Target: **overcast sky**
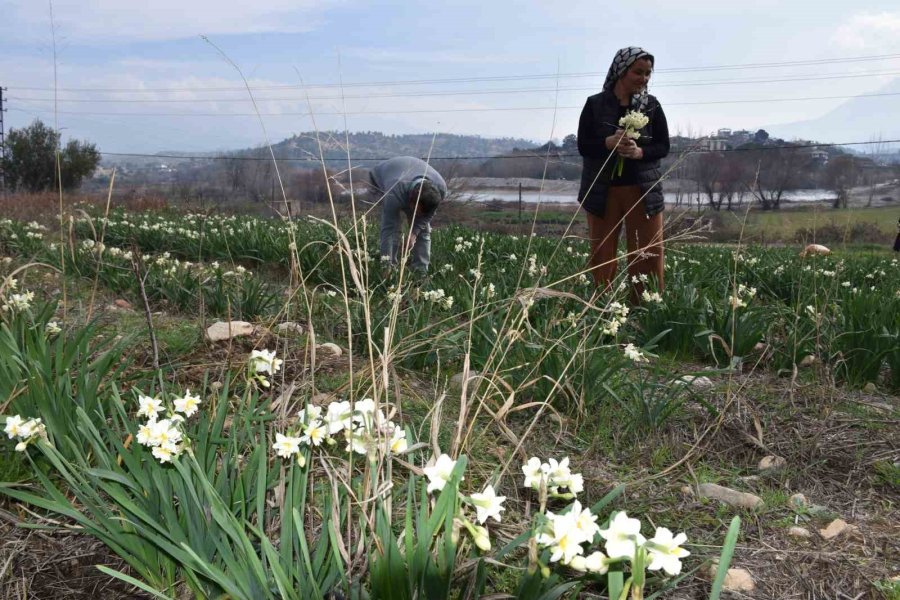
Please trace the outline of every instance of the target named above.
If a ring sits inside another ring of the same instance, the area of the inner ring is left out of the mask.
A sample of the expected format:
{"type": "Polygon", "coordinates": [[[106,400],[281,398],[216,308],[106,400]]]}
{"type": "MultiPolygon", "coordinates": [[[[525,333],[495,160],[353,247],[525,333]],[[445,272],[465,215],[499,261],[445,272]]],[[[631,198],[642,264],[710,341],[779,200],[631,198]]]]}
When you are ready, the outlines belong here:
{"type": "MultiPolygon", "coordinates": [[[[226,0],[57,0],[51,4],[55,25],[58,125],[65,135],[91,140],[108,152],[203,151],[261,144],[266,137],[237,67],[249,83],[266,131],[273,141],[311,129],[379,130],[388,133],[440,132],[518,137],[542,142],[574,132],[585,97],[598,91],[616,48],[640,44],[658,58],[650,90],[661,99],[673,131],[700,133],[723,127],[750,128],[814,118],[836,108],[849,96],[874,93],[900,77],[900,12],[896,0],[822,1],[684,2],[645,0],[639,3],[574,0],[568,2],[471,0],[427,3],[343,0],[267,0],[259,4],[226,0]],[[804,62],[749,68],[746,64],[804,62]],[[791,102],[783,99],[821,97],[832,98],[791,102]],[[882,59],[846,60],[892,54],[882,59]]],[[[0,86],[7,87],[6,127],[20,127],[39,117],[53,124],[54,61],[50,3],[42,0],[0,0],[0,86]]],[[[874,132],[865,131],[858,137],[867,141],[874,132]]]]}

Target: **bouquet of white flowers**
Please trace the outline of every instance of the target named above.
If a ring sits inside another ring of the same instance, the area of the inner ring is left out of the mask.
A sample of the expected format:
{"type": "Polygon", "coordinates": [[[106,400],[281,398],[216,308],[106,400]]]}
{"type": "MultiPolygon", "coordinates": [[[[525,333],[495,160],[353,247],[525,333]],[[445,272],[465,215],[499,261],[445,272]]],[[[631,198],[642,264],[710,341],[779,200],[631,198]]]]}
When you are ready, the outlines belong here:
{"type": "MultiPolygon", "coordinates": [[[[625,129],[625,137],[636,140],[641,136],[639,130],[646,126],[649,121],[649,117],[639,111],[629,111],[619,120],[618,125],[625,129]]],[[[613,173],[613,177],[622,175],[624,167],[624,158],[620,155],[613,173]]]]}

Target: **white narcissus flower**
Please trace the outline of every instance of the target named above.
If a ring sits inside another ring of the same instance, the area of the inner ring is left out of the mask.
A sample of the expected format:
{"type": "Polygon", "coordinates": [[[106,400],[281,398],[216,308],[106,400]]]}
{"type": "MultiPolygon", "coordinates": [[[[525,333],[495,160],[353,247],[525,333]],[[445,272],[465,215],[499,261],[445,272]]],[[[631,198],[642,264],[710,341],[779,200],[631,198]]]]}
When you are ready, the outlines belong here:
{"type": "Polygon", "coordinates": [[[139,395],[138,402],[139,400],[139,409],[137,415],[153,420],[155,419],[158,413],[162,412],[162,401],[155,398],[142,395],[139,395]]]}
{"type": "Polygon", "coordinates": [[[565,486],[571,494],[576,495],[581,493],[584,489],[584,479],[582,474],[578,473],[572,473],[565,486]]]}
{"type": "Polygon", "coordinates": [[[325,419],[328,424],[330,434],[334,434],[352,426],[352,414],[349,401],[336,401],[329,404],[325,419]]]}
{"type": "Polygon", "coordinates": [[[492,485],[487,485],[482,493],[475,493],[471,494],[472,503],[476,509],[476,518],[479,523],[484,524],[489,518],[493,518],[498,522],[502,521],[500,513],[506,509],[502,505],[506,498],[505,496],[497,496],[495,491],[492,485]]]}
{"type": "Polygon", "coordinates": [[[180,454],[180,448],[173,444],[166,444],[153,447],[152,454],[160,463],[164,464],[171,461],[172,459],[180,454]]]}
{"type": "Polygon", "coordinates": [[[19,415],[14,415],[7,417],[4,431],[10,440],[21,435],[21,427],[25,420],[19,415]]]}
{"type": "Polygon", "coordinates": [[[276,440],[273,446],[273,448],[278,456],[284,458],[289,458],[298,453],[301,441],[299,437],[287,436],[280,433],[276,433],[276,440]]]}
{"type": "Polygon", "coordinates": [[[441,454],[434,465],[422,469],[429,480],[426,492],[431,493],[436,490],[441,492],[449,480],[457,461],[452,460],[447,454],[441,454]]]}
{"type": "Polygon", "coordinates": [[[562,460],[558,461],[556,459],[550,458],[548,462],[549,466],[548,474],[551,485],[556,485],[556,482],[563,481],[567,481],[571,475],[571,472],[569,468],[569,458],[565,456],[562,460]]]}
{"type": "Polygon", "coordinates": [[[398,427],[394,427],[390,443],[390,453],[399,454],[405,452],[408,447],[408,442],[406,438],[406,431],[398,427]]]}
{"type": "Polygon", "coordinates": [[[364,427],[358,427],[354,430],[348,429],[345,430],[345,434],[347,441],[346,451],[364,455],[368,454],[370,437],[366,432],[364,427]]]}
{"type": "Polygon", "coordinates": [[[356,402],[354,406],[354,413],[351,420],[364,428],[370,429],[374,427],[379,427],[387,420],[382,410],[375,408],[375,400],[368,398],[356,402]]]}
{"type": "Polygon", "coordinates": [[[305,424],[310,423],[320,418],[322,413],[322,409],[320,406],[312,405],[307,405],[306,407],[297,412],[297,417],[301,423],[305,424]]]}
{"type": "Polygon", "coordinates": [[[184,396],[179,398],[175,398],[173,402],[175,412],[183,413],[185,416],[189,417],[196,413],[201,402],[200,396],[195,395],[191,395],[190,390],[186,390],[184,396]]]}
{"type": "Polygon", "coordinates": [[[600,529],[596,522],[598,517],[591,512],[590,508],[586,507],[582,509],[581,504],[576,500],[573,505],[571,510],[576,513],[576,526],[582,531],[586,541],[592,541],[600,529]]]}
{"type": "Polygon", "coordinates": [[[645,547],[649,553],[650,561],[648,570],[662,570],[669,575],[678,575],[682,568],[681,559],[690,555],[690,552],[680,546],[688,540],[685,532],[674,536],[668,528],[658,527],[654,537],[648,541],[645,547]]]}
{"type": "Polygon", "coordinates": [[[649,360],[644,356],[642,352],[638,349],[631,342],[625,346],[624,351],[625,356],[631,360],[638,363],[643,362],[649,362],[649,360]]]}
{"type": "Polygon", "coordinates": [[[151,442],[153,435],[153,426],[156,421],[149,421],[140,427],[138,431],[137,438],[137,442],[142,445],[147,446],[152,446],[151,442]]]}
{"type": "Polygon", "coordinates": [[[601,551],[596,551],[585,558],[585,567],[588,572],[600,575],[606,574],[609,569],[609,560],[601,551]]]}
{"type": "Polygon", "coordinates": [[[630,559],[634,557],[637,546],[644,544],[645,539],[640,533],[641,522],[637,519],[628,518],[626,511],[618,512],[610,522],[608,529],[599,531],[600,536],[606,540],[605,547],[608,556],[612,559],[625,558],[630,559]]]}
{"type": "Polygon", "coordinates": [[[263,350],[252,350],[249,360],[252,370],[256,373],[266,373],[274,375],[280,370],[283,363],[281,359],[276,358],[275,351],[263,350]]]}
{"type": "Polygon", "coordinates": [[[583,533],[577,525],[577,515],[573,509],[565,514],[560,515],[549,512],[546,513],[550,530],[539,535],[537,540],[539,544],[549,547],[551,552],[550,562],[561,562],[568,565],[577,556],[583,554],[583,548],[581,544],[586,541],[583,533]]]}
{"type": "Polygon", "coordinates": [[[62,330],[58,323],[55,321],[49,321],[46,326],[45,330],[48,335],[58,335],[62,330]]]}
{"type": "Polygon", "coordinates": [[[522,486],[528,488],[539,489],[541,484],[542,479],[546,477],[549,466],[543,463],[536,457],[531,457],[526,464],[522,466],[522,470],[525,476],[525,480],[522,486]]]}
{"type": "Polygon", "coordinates": [[[179,443],[182,438],[182,433],[177,428],[173,426],[172,420],[168,419],[157,421],[152,421],[149,423],[151,430],[149,438],[149,442],[151,446],[164,446],[179,443]]]}
{"type": "Polygon", "coordinates": [[[319,446],[327,438],[328,434],[327,426],[324,421],[318,419],[306,426],[303,437],[302,435],[300,439],[303,443],[313,446],[319,446]]]}

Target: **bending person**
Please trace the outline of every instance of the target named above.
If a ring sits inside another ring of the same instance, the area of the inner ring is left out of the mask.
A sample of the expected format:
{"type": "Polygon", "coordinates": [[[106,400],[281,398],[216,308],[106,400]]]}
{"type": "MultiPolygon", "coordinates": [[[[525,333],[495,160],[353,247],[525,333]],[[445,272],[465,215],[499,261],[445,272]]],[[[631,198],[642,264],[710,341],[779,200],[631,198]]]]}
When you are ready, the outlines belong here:
{"type": "Polygon", "coordinates": [[[376,192],[382,195],[382,211],[380,235],[380,249],[382,260],[389,260],[392,265],[398,265],[401,244],[401,227],[402,215],[406,216],[410,224],[410,232],[404,253],[411,252],[410,267],[424,272],[430,264],[431,242],[431,221],[440,203],[447,196],[447,186],[443,178],[436,170],[420,159],[408,156],[400,156],[385,161],[374,167],[370,173],[370,182],[376,192]]]}

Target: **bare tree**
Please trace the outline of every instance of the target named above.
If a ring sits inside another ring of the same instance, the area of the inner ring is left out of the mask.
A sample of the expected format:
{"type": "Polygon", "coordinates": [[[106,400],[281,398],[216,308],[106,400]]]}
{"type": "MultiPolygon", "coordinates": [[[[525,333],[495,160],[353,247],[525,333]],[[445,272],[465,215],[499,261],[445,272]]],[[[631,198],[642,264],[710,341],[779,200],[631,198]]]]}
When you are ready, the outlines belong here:
{"type": "Polygon", "coordinates": [[[854,186],[859,178],[859,170],[855,159],[849,155],[841,155],[829,161],[825,169],[824,176],[824,182],[827,189],[835,192],[836,197],[833,203],[833,208],[848,208],[849,189],[854,186]]]}
{"type": "Polygon", "coordinates": [[[747,151],[745,160],[748,164],[744,168],[752,166],[755,176],[748,185],[748,189],[760,203],[763,210],[779,210],[785,191],[795,188],[798,179],[800,162],[800,150],[795,147],[763,147],[747,151]]]}
{"type": "Polygon", "coordinates": [[[879,157],[886,152],[888,148],[888,144],[884,141],[884,134],[880,132],[870,138],[869,153],[874,163],[871,169],[866,169],[863,174],[863,184],[867,186],[868,190],[866,207],[870,207],[874,199],[877,189],[878,184],[881,179],[878,167],[879,157]]]}
{"type": "Polygon", "coordinates": [[[691,163],[691,173],[699,188],[706,197],[710,207],[717,211],[721,209],[723,199],[722,190],[722,181],[726,166],[726,160],[723,154],[718,152],[704,152],[693,155],[691,163]]]}

